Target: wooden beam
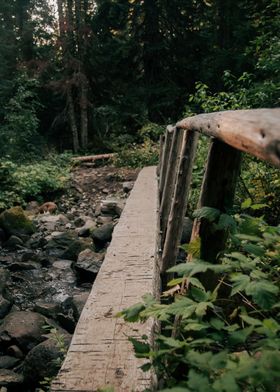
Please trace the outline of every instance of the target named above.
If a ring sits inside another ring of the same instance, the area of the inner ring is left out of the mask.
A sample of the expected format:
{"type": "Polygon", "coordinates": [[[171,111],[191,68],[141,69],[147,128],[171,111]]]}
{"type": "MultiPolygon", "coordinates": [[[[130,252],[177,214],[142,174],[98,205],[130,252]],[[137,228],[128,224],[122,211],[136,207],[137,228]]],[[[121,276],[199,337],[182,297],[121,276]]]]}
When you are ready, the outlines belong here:
{"type": "Polygon", "coordinates": [[[169,161],[170,151],[174,130],[175,128],[171,126],[167,126],[166,132],[165,135],[165,140],[163,150],[162,159],[162,163],[160,171],[159,192],[159,200],[161,201],[162,194],[166,178],[166,174],[168,162],[169,161]]]}
{"type": "Polygon", "coordinates": [[[176,125],[185,129],[189,129],[203,133],[207,135],[215,137],[223,141],[236,149],[243,151],[269,162],[280,168],[280,109],[255,109],[251,110],[241,110],[220,112],[208,114],[202,114],[184,119],[176,125]]]}
{"type": "Polygon", "coordinates": [[[190,188],[193,164],[198,138],[197,132],[187,131],[184,134],[182,152],[178,167],[178,171],[172,203],[168,221],[165,243],[164,244],[162,259],[161,272],[163,273],[175,264],[178,251],[178,248],[182,234],[183,222],[186,212],[188,193],[190,188]]]}

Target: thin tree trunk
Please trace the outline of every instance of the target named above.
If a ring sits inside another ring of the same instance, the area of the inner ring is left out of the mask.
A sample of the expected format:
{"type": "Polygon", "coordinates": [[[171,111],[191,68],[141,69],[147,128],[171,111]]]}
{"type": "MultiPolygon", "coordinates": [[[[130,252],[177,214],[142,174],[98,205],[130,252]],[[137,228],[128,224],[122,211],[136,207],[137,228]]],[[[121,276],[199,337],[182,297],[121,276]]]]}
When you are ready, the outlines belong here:
{"type": "Polygon", "coordinates": [[[75,111],[73,99],[72,94],[72,92],[70,88],[67,92],[68,109],[69,123],[72,135],[73,150],[76,154],[80,149],[79,141],[78,132],[76,121],[75,111]]]}
{"type": "Polygon", "coordinates": [[[87,107],[88,109],[87,100],[87,93],[88,91],[86,78],[83,74],[82,77],[80,88],[80,108],[81,112],[80,116],[81,122],[81,145],[83,149],[87,149],[88,145],[88,116],[87,107]]]}

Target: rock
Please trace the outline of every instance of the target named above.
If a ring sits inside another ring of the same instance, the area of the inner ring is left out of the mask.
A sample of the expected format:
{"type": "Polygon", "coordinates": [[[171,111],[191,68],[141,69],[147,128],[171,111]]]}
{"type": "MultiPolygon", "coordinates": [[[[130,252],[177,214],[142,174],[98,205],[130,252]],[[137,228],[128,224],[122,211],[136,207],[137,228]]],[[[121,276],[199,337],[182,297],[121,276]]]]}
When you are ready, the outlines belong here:
{"type": "Polygon", "coordinates": [[[121,214],[124,207],[124,203],[122,200],[114,199],[109,199],[105,200],[102,200],[101,205],[101,212],[104,214],[113,216],[120,217],[121,214]]]}
{"type": "Polygon", "coordinates": [[[129,182],[124,182],[122,185],[123,191],[126,193],[128,193],[133,189],[134,183],[133,181],[127,181],[129,182]]]}
{"type": "Polygon", "coordinates": [[[84,292],[80,294],[78,294],[73,296],[74,314],[75,319],[78,320],[85,305],[90,292],[84,292]]]}
{"type": "Polygon", "coordinates": [[[78,259],[76,263],[74,263],[74,267],[77,271],[79,273],[80,277],[83,281],[93,281],[101,266],[104,258],[104,253],[97,253],[93,251],[90,249],[86,249],[80,253],[78,257],[78,259]]]}
{"type": "Polygon", "coordinates": [[[20,349],[27,352],[44,339],[42,336],[44,333],[44,329],[43,327],[46,323],[46,319],[41,314],[29,311],[16,311],[11,313],[4,319],[3,323],[0,327],[0,341],[1,345],[6,345],[9,336],[11,343],[16,342],[20,349]]]}
{"type": "Polygon", "coordinates": [[[97,223],[101,225],[108,224],[106,223],[111,223],[113,221],[113,217],[111,216],[107,216],[99,215],[97,219],[97,223]]]}
{"type": "MultiPolygon", "coordinates": [[[[23,383],[23,376],[20,374],[14,372],[14,371],[6,369],[0,369],[0,386],[5,387],[7,387],[9,391],[11,387],[12,388],[17,388],[17,391],[20,391],[20,389],[23,383]]],[[[15,389],[12,390],[15,391],[15,389]]]]}
{"type": "Polygon", "coordinates": [[[7,248],[11,250],[16,250],[21,248],[24,244],[24,242],[18,237],[14,235],[11,235],[8,240],[4,243],[5,248],[7,248]]]}
{"type": "Polygon", "coordinates": [[[1,227],[0,230],[0,243],[1,243],[5,242],[7,238],[5,232],[1,227]]]}
{"type": "Polygon", "coordinates": [[[0,294],[3,294],[5,290],[10,274],[8,270],[3,268],[0,268],[0,294]]]}
{"type": "Polygon", "coordinates": [[[57,205],[53,202],[47,202],[43,204],[39,207],[39,212],[41,213],[45,213],[47,212],[52,213],[56,211],[57,209],[57,205]]]}
{"type": "Polygon", "coordinates": [[[21,256],[20,260],[22,261],[20,262],[26,262],[31,260],[36,261],[38,260],[38,256],[37,255],[34,251],[30,250],[26,250],[21,256]]]}
{"type": "MultiPolygon", "coordinates": [[[[75,227],[81,227],[85,225],[85,221],[84,218],[80,217],[79,217],[75,219],[74,219],[74,223],[75,227]]],[[[72,217],[73,220],[74,217],[72,217]]]]}
{"type": "Polygon", "coordinates": [[[34,233],[36,234],[32,235],[30,239],[26,245],[32,249],[36,249],[41,248],[46,245],[47,241],[46,240],[42,235],[41,233],[34,233]]]}
{"type": "Polygon", "coordinates": [[[76,261],[78,256],[81,251],[87,248],[92,247],[93,247],[94,244],[92,243],[91,239],[87,238],[89,239],[78,240],[74,241],[65,251],[61,256],[63,258],[71,260],[76,261]]]}
{"type": "Polygon", "coordinates": [[[58,313],[56,319],[62,327],[63,328],[68,332],[71,334],[73,334],[76,326],[76,322],[72,315],[66,315],[62,313],[58,313]]]}
{"type": "Polygon", "coordinates": [[[0,214],[0,227],[9,235],[13,235],[18,236],[22,234],[30,235],[35,232],[35,227],[31,221],[24,212],[22,208],[17,206],[18,207],[13,207],[8,210],[6,210],[0,214]]]}
{"type": "Polygon", "coordinates": [[[97,247],[98,249],[102,249],[106,244],[106,243],[111,241],[113,232],[114,226],[112,223],[108,223],[94,230],[92,234],[92,237],[94,241],[94,243],[97,247]]]}
{"type": "Polygon", "coordinates": [[[96,227],[96,222],[90,219],[89,219],[85,222],[84,226],[80,228],[78,232],[78,236],[82,237],[86,237],[90,236],[93,231],[96,227]]]}
{"type": "Polygon", "coordinates": [[[192,231],[193,226],[193,222],[190,218],[186,217],[185,216],[183,223],[183,230],[181,240],[181,244],[185,244],[190,242],[192,231]]]}
{"type": "Polygon", "coordinates": [[[20,361],[19,359],[11,356],[3,355],[5,356],[0,356],[0,369],[10,369],[15,367],[20,361]]]}
{"type": "Polygon", "coordinates": [[[48,242],[46,246],[46,249],[49,255],[54,257],[72,260],[76,260],[79,253],[84,249],[88,247],[93,246],[93,243],[88,239],[79,239],[76,233],[71,232],[54,232],[51,236],[47,237],[48,242]]]}
{"type": "Polygon", "coordinates": [[[16,358],[20,359],[24,358],[24,354],[23,353],[18,346],[14,345],[10,346],[7,350],[7,353],[16,358]]]}
{"type": "Polygon", "coordinates": [[[39,203],[36,201],[30,201],[26,206],[25,210],[29,216],[29,214],[32,215],[36,215],[39,211],[39,203]]]}
{"type": "Polygon", "coordinates": [[[60,310],[59,304],[53,303],[40,302],[39,301],[35,304],[34,311],[41,314],[46,317],[55,319],[57,314],[60,310]]]}
{"type": "Polygon", "coordinates": [[[0,319],[3,319],[9,312],[11,308],[12,304],[11,302],[4,298],[2,297],[4,296],[0,295],[0,319]]]}
{"type": "Polygon", "coordinates": [[[38,269],[39,267],[39,265],[35,262],[29,261],[31,262],[15,262],[11,264],[10,263],[9,270],[12,271],[24,271],[38,269]]]}
{"type": "Polygon", "coordinates": [[[55,215],[54,215],[45,214],[39,217],[38,218],[38,222],[45,228],[49,231],[53,231],[57,229],[61,226],[67,225],[69,222],[68,218],[64,215],[63,214],[55,215]]]}
{"type": "Polygon", "coordinates": [[[34,347],[27,355],[24,361],[23,366],[23,374],[25,382],[30,386],[35,386],[46,377],[52,377],[56,375],[59,368],[63,359],[65,353],[70,343],[70,337],[63,335],[59,335],[55,341],[55,337],[50,338],[34,347]],[[61,342],[58,341],[62,339],[64,340],[63,347],[61,347],[61,342]]]}

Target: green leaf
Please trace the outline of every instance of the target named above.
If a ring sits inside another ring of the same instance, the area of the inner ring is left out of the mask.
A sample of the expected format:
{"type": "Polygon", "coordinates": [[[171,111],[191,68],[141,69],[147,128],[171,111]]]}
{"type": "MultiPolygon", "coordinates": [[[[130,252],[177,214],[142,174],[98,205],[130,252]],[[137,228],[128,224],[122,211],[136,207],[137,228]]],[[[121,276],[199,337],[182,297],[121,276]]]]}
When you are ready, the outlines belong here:
{"type": "Polygon", "coordinates": [[[245,209],[249,208],[252,204],[252,200],[249,198],[247,198],[241,205],[241,209],[245,209]]]}
{"type": "Polygon", "coordinates": [[[199,280],[199,279],[193,277],[189,277],[188,280],[191,285],[201,289],[201,290],[205,291],[205,289],[203,285],[199,280]]]}
{"type": "Polygon", "coordinates": [[[195,312],[195,314],[199,317],[201,317],[205,315],[207,311],[207,307],[214,308],[214,305],[210,302],[200,302],[197,306],[195,312]]]}
{"type": "Polygon", "coordinates": [[[230,277],[230,281],[233,282],[231,293],[230,295],[232,296],[241,291],[245,290],[245,289],[250,282],[250,277],[247,275],[246,275],[238,273],[234,274],[231,274],[230,277]]]}
{"type": "Polygon", "coordinates": [[[256,256],[257,256],[261,257],[265,255],[265,249],[260,246],[255,244],[252,244],[248,243],[250,244],[245,244],[243,247],[243,249],[247,252],[256,256]]]}
{"type": "Polygon", "coordinates": [[[251,207],[252,210],[257,210],[262,209],[268,207],[268,205],[266,204],[253,204],[251,207]]]}
{"type": "Polygon", "coordinates": [[[208,296],[205,290],[201,290],[201,289],[196,287],[192,287],[190,291],[192,296],[197,302],[206,301],[208,298],[208,296]]]}
{"type": "Polygon", "coordinates": [[[229,337],[229,342],[231,345],[235,345],[243,343],[247,340],[248,336],[253,332],[254,328],[255,327],[251,326],[246,328],[240,329],[231,333],[229,337]]]}
{"type": "Polygon", "coordinates": [[[149,363],[146,363],[140,367],[143,372],[146,372],[150,370],[152,366],[152,364],[148,362],[149,363]]]}
{"type": "Polygon", "coordinates": [[[221,214],[219,210],[214,208],[208,207],[203,207],[200,209],[198,209],[194,211],[193,216],[195,218],[199,218],[199,219],[203,218],[209,221],[210,222],[214,222],[220,215],[221,214]]]}
{"type": "Polygon", "coordinates": [[[209,390],[210,388],[210,386],[209,381],[207,377],[191,369],[189,372],[188,377],[188,386],[189,386],[191,390],[198,392],[204,392],[209,390]]]}
{"type": "Polygon", "coordinates": [[[225,323],[221,320],[218,318],[211,318],[210,321],[210,325],[217,330],[221,330],[224,327],[225,323]]]}
{"type": "Polygon", "coordinates": [[[189,243],[182,246],[181,248],[182,248],[189,254],[196,258],[198,258],[200,257],[201,241],[200,237],[197,237],[197,238],[193,240],[189,243]]]}
{"type": "Polygon", "coordinates": [[[236,223],[233,217],[227,214],[221,214],[219,218],[219,220],[217,224],[215,225],[215,229],[220,230],[231,230],[235,228],[236,227],[236,223]]]}
{"type": "Polygon", "coordinates": [[[257,282],[255,281],[252,282],[247,285],[245,291],[247,295],[251,295],[254,301],[255,302],[262,308],[266,310],[269,310],[277,301],[277,295],[279,291],[279,288],[275,285],[268,281],[262,280],[257,282]]]}
{"type": "Polygon", "coordinates": [[[229,373],[225,373],[227,374],[223,374],[220,379],[216,380],[213,385],[213,387],[214,391],[221,392],[241,392],[241,391],[233,375],[229,373]]]}
{"type": "Polygon", "coordinates": [[[125,321],[132,322],[138,321],[140,313],[145,307],[142,303],[138,303],[120,312],[115,316],[118,317],[123,317],[125,321]]]}
{"type": "Polygon", "coordinates": [[[240,315],[241,319],[247,323],[247,324],[255,326],[259,326],[262,325],[262,322],[258,319],[253,318],[246,315],[240,315]]]}
{"type": "Polygon", "coordinates": [[[132,337],[128,337],[129,341],[133,344],[133,347],[137,357],[147,357],[150,351],[150,345],[144,342],[142,342],[132,337]]]}

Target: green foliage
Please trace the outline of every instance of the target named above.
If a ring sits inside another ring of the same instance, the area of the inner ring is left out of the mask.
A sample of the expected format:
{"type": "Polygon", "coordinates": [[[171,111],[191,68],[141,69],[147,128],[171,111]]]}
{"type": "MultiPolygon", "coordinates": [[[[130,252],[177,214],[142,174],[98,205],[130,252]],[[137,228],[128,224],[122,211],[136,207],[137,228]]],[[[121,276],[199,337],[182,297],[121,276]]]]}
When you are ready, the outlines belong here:
{"type": "Polygon", "coordinates": [[[37,80],[28,78],[26,74],[21,74],[15,82],[16,86],[16,90],[14,96],[9,101],[6,107],[6,111],[3,125],[0,128],[0,137],[3,142],[0,149],[0,155],[3,157],[8,157],[22,162],[24,160],[30,159],[40,152],[42,142],[38,134],[39,121],[36,114],[36,111],[40,105],[37,100],[35,90],[38,85],[37,80]]]}
{"type": "Polygon", "coordinates": [[[125,148],[120,150],[116,156],[113,161],[114,165],[118,167],[125,167],[140,168],[146,166],[157,165],[158,161],[159,153],[159,146],[148,139],[140,145],[133,144],[125,148]]]}
{"type": "Polygon", "coordinates": [[[18,165],[10,161],[4,160],[0,160],[0,182],[1,186],[0,195],[0,210],[6,209],[16,204],[25,205],[25,201],[37,199],[40,200],[41,197],[50,195],[65,189],[69,176],[70,169],[69,158],[66,154],[59,157],[51,157],[47,160],[32,164],[22,165],[18,165]]]}
{"type": "MultiPolygon", "coordinates": [[[[166,391],[220,392],[224,391],[243,392],[268,392],[278,387],[280,380],[280,332],[279,309],[280,300],[279,283],[280,227],[270,226],[261,219],[246,215],[235,215],[235,225],[231,226],[231,237],[225,254],[218,264],[212,264],[195,258],[190,262],[178,265],[169,270],[183,277],[172,280],[170,286],[181,285],[180,290],[169,292],[170,298],[169,303],[159,303],[150,294],[144,297],[143,302],[124,310],[122,314],[127,321],[142,321],[152,317],[162,322],[162,330],[156,337],[156,348],[150,346],[145,336],[141,341],[131,340],[137,357],[146,358],[148,362],[142,369],[147,370],[153,365],[162,381],[161,390],[166,391]],[[217,287],[211,291],[201,283],[200,278],[209,269],[217,276],[217,287]]],[[[202,209],[195,214],[211,220],[218,220],[218,212],[202,209]]],[[[242,207],[250,207],[251,203],[247,202],[242,207]]]]}

